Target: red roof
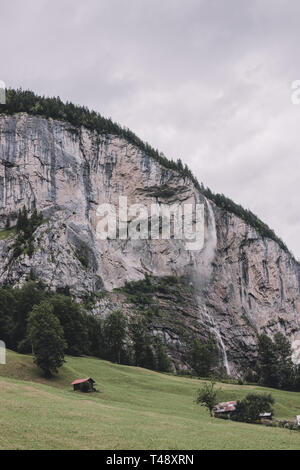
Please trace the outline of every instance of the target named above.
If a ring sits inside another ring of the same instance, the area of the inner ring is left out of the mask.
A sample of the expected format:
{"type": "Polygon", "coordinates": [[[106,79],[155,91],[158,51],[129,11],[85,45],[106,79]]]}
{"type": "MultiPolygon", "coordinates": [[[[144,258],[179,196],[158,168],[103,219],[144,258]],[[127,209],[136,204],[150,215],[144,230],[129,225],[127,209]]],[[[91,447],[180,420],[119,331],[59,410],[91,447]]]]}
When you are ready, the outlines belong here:
{"type": "Polygon", "coordinates": [[[90,378],[84,378],[86,379],[82,379],[74,380],[76,381],[72,382],[71,386],[72,385],[78,384],[86,382],[90,380],[90,378]]]}

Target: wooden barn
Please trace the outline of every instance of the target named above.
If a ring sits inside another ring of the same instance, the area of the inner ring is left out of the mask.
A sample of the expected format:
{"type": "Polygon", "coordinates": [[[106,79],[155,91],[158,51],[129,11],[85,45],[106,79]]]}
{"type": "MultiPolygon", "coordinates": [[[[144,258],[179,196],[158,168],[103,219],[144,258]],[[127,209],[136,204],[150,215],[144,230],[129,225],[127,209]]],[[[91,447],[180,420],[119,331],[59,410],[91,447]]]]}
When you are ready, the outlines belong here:
{"type": "Polygon", "coordinates": [[[73,385],[74,389],[74,391],[81,391],[90,392],[95,391],[95,390],[94,386],[95,382],[92,378],[87,378],[83,379],[79,379],[74,381],[71,385],[73,385]]]}

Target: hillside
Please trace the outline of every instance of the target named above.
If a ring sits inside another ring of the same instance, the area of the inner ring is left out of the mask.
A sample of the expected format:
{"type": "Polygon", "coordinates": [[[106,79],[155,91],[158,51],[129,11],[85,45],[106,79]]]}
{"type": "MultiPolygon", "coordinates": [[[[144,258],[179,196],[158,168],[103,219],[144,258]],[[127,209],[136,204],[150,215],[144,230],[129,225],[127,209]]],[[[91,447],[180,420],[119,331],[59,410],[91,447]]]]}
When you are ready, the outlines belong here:
{"type": "MultiPolygon", "coordinates": [[[[41,377],[30,356],[22,356],[9,351],[6,366],[0,366],[0,402],[1,424],[5,432],[0,434],[0,449],[216,449],[300,449],[300,433],[281,429],[238,423],[210,418],[206,410],[192,403],[201,381],[153,372],[143,369],[118,365],[92,358],[79,358],[67,357],[67,362],[55,379],[47,381],[41,377]],[[73,379],[89,376],[94,378],[102,392],[88,395],[73,392],[69,384],[73,379]]],[[[275,411],[276,417],[291,418],[300,411],[300,394],[260,388],[260,387],[217,384],[221,389],[220,400],[236,399],[242,397],[250,391],[271,391],[276,401],[275,411]]]]}

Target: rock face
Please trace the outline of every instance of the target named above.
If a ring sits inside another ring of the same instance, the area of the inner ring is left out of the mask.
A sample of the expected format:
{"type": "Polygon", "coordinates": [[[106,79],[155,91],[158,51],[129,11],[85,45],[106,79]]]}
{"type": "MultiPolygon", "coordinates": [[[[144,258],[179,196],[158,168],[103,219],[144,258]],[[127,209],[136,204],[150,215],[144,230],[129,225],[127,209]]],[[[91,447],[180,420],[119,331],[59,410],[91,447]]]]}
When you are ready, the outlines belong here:
{"type": "MultiPolygon", "coordinates": [[[[296,358],[300,341],[300,272],[298,264],[272,240],[262,238],[254,229],[232,214],[222,211],[195,189],[191,181],[185,179],[176,172],[162,167],[153,159],[120,137],[74,128],[70,124],[21,114],[11,116],[0,116],[0,224],[3,229],[9,216],[13,226],[18,212],[24,205],[30,210],[42,211],[46,220],[34,233],[34,254],[30,257],[24,253],[15,259],[12,255],[14,238],[0,239],[0,283],[21,284],[30,275],[43,280],[54,288],[68,287],[79,298],[86,294],[123,286],[125,282],[143,279],[147,273],[156,276],[184,276],[194,286],[194,294],[189,304],[188,313],[193,319],[193,329],[206,325],[216,337],[227,371],[235,375],[255,358],[257,346],[257,332],[263,331],[272,336],[277,330],[286,334],[294,345],[296,358]],[[186,241],[173,238],[169,240],[135,240],[129,239],[99,240],[96,231],[99,220],[97,210],[100,204],[110,203],[118,207],[120,195],[128,197],[128,205],[143,204],[150,210],[150,204],[204,204],[205,235],[204,246],[199,252],[186,250],[186,241]]],[[[93,311],[100,314],[104,305],[100,304],[93,311]]],[[[167,344],[170,339],[170,331],[164,336],[167,344]]]]}

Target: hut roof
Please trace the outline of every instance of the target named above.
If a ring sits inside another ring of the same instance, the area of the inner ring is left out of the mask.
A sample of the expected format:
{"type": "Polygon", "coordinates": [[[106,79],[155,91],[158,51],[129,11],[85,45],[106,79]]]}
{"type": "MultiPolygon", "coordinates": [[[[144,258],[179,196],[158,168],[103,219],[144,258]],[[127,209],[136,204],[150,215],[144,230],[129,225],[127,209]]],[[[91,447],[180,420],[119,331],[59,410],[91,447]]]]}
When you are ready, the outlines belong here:
{"type": "Polygon", "coordinates": [[[90,378],[86,378],[84,379],[80,379],[74,381],[74,383],[73,381],[71,385],[74,385],[86,382],[91,380],[94,384],[94,380],[90,378]]]}

